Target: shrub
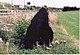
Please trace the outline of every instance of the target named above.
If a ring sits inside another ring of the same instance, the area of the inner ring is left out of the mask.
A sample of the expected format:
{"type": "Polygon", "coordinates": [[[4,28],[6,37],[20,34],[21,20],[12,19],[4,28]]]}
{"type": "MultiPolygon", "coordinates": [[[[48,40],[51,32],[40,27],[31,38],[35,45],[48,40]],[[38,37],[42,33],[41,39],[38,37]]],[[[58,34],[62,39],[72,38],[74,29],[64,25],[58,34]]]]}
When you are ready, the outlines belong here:
{"type": "Polygon", "coordinates": [[[11,37],[15,38],[16,42],[15,40],[15,44],[21,43],[20,42],[23,37],[24,39],[24,35],[27,30],[28,26],[29,26],[30,22],[29,20],[26,20],[22,18],[22,19],[17,20],[15,23],[13,34],[13,36],[11,37]]]}

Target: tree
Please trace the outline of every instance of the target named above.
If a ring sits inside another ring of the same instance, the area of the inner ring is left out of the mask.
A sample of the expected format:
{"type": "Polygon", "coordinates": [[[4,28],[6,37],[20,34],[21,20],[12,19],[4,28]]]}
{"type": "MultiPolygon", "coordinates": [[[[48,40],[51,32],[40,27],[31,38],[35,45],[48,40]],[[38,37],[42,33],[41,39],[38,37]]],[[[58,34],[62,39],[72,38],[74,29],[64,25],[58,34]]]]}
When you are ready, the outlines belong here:
{"type": "Polygon", "coordinates": [[[30,5],[31,3],[32,2],[27,2],[27,5],[30,5]]]}

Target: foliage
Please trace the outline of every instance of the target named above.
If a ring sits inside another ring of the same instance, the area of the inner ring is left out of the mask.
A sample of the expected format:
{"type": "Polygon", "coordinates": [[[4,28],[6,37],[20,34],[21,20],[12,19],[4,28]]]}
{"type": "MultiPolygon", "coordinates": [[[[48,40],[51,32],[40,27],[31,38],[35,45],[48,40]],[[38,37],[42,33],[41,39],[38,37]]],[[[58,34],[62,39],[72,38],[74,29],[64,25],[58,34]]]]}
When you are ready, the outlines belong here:
{"type": "Polygon", "coordinates": [[[4,3],[6,8],[13,10],[19,9],[17,8],[19,7],[15,6],[10,5],[12,4],[4,3]]]}
{"type": "Polygon", "coordinates": [[[4,8],[8,9],[13,10],[31,10],[40,9],[38,7],[34,6],[27,6],[31,4],[31,2],[27,2],[27,5],[24,6],[24,8],[20,8],[19,5],[12,5],[8,3],[4,3],[0,2],[0,8],[4,8]],[[2,4],[1,5],[1,3],[2,3],[2,4]],[[3,6],[4,4],[4,7],[3,6]]]}
{"type": "Polygon", "coordinates": [[[32,4],[30,3],[32,2],[27,2],[28,5],[32,4]]]}
{"type": "Polygon", "coordinates": [[[30,21],[28,20],[26,20],[22,18],[23,19],[20,19],[16,21],[13,33],[13,36],[12,37],[16,39],[16,43],[18,44],[21,40],[23,37],[24,39],[25,34],[30,23],[30,21]]]}
{"type": "Polygon", "coordinates": [[[6,42],[8,40],[8,36],[6,32],[2,30],[0,30],[0,38],[4,39],[2,40],[6,42]]]}
{"type": "Polygon", "coordinates": [[[65,7],[64,7],[62,11],[75,11],[80,9],[75,6],[76,7],[71,7],[67,6],[65,7]]]}
{"type": "Polygon", "coordinates": [[[3,8],[3,6],[0,1],[0,8],[3,8]]]}

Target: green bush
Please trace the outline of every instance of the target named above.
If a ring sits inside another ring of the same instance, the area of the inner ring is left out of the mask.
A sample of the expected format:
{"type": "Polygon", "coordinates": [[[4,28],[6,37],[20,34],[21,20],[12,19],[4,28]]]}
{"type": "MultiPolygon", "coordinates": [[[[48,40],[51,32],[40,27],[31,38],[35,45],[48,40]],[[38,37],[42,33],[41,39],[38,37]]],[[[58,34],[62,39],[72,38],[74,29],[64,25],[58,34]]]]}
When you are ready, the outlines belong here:
{"type": "Polygon", "coordinates": [[[17,20],[15,23],[13,34],[13,36],[11,37],[15,38],[16,42],[15,41],[16,44],[20,43],[21,39],[25,37],[24,36],[30,23],[30,21],[28,20],[26,20],[22,18],[22,19],[17,20]]]}

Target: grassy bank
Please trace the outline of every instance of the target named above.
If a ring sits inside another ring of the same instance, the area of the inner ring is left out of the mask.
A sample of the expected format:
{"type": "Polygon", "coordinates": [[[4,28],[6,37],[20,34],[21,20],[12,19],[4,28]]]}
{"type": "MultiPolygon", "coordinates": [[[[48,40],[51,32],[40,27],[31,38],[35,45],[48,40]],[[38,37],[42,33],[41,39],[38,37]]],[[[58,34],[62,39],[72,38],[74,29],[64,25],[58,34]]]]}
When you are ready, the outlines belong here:
{"type": "Polygon", "coordinates": [[[79,11],[71,11],[69,12],[59,12],[58,14],[60,23],[63,25],[70,35],[74,35],[75,37],[75,38],[79,39],[79,11]]]}

